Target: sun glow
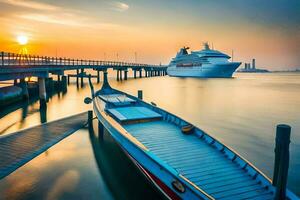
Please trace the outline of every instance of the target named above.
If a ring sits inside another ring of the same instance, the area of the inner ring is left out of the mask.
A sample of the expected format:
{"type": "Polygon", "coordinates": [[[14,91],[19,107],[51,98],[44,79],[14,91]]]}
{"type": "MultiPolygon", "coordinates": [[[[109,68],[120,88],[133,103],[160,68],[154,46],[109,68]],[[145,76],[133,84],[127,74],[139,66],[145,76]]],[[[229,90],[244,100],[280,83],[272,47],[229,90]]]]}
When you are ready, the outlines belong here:
{"type": "Polygon", "coordinates": [[[26,45],[28,43],[28,39],[27,36],[21,35],[17,37],[17,40],[20,45],[26,45]]]}

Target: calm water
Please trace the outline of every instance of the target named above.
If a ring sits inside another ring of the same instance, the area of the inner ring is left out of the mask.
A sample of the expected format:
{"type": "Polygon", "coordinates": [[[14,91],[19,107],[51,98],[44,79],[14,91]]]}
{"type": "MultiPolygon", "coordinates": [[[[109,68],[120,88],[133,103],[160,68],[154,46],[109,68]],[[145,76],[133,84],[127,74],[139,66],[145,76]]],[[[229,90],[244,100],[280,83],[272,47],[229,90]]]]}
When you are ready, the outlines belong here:
{"type": "MultiPolygon", "coordinates": [[[[170,111],[202,128],[210,134],[236,150],[243,156],[254,164],[270,177],[272,177],[274,152],[275,125],[281,123],[286,123],[292,125],[291,152],[291,158],[288,182],[288,187],[300,196],[300,74],[292,73],[273,74],[236,74],[234,79],[206,79],[184,78],[158,77],[138,79],[132,79],[122,82],[111,81],[112,86],[135,95],[140,88],[144,91],[144,99],[149,102],[154,102],[159,106],[170,111]]],[[[0,197],[15,199],[45,198],[52,199],[64,199],[83,198],[87,196],[91,199],[139,199],[146,196],[150,199],[159,199],[158,195],[154,189],[147,185],[144,179],[135,169],[110,137],[106,136],[105,140],[101,142],[83,129],[75,133],[36,158],[0,182],[0,197]]],[[[47,113],[40,113],[38,102],[23,107],[1,118],[0,123],[0,134],[8,134],[14,131],[38,124],[45,120],[49,121],[86,110],[91,108],[90,105],[84,105],[83,100],[85,96],[90,95],[89,86],[77,89],[76,84],[71,84],[66,94],[55,95],[49,100],[47,113]]],[[[101,84],[94,86],[99,89],[101,84]]]]}

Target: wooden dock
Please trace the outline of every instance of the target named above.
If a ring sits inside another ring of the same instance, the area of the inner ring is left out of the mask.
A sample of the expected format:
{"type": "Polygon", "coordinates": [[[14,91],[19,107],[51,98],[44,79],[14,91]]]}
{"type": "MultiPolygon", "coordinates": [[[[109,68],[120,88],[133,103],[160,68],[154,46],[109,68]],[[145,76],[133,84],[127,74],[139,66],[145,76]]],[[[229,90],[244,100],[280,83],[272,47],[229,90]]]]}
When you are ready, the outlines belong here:
{"type": "Polygon", "coordinates": [[[26,163],[46,150],[57,143],[61,140],[83,127],[87,124],[88,116],[88,112],[84,112],[79,114],[68,117],[50,122],[26,129],[4,136],[0,137],[0,179],[1,179],[8,175],[26,163]]]}

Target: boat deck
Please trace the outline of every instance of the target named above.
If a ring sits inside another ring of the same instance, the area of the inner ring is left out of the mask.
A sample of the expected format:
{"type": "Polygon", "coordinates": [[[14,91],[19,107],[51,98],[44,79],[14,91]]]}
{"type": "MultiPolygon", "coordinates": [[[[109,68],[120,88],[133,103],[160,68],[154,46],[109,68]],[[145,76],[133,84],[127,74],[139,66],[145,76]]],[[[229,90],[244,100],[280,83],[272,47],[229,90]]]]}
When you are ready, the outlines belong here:
{"type": "Polygon", "coordinates": [[[211,196],[216,199],[261,199],[266,200],[275,198],[273,192],[259,182],[254,175],[254,178],[244,169],[234,161],[230,160],[226,155],[203,140],[194,134],[190,135],[186,135],[182,134],[180,128],[173,124],[161,120],[159,121],[124,125],[125,129],[141,142],[145,146],[160,159],[173,168],[211,196]]]}

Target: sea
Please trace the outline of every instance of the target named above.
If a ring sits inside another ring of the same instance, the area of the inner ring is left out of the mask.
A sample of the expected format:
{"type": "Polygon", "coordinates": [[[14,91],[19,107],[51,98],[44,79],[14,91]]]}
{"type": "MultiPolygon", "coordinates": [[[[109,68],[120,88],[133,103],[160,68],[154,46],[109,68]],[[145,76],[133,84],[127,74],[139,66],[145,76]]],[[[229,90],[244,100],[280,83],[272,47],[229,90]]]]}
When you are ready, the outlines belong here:
{"type": "MultiPolygon", "coordinates": [[[[233,78],[221,79],[180,78],[165,76],[133,79],[131,74],[129,80],[116,82],[115,71],[109,71],[109,81],[112,87],[136,96],[138,90],[143,90],[143,99],[148,102],[153,102],[158,106],[185,119],[232,148],[271,178],[273,174],[275,137],[277,124],[289,124],[292,128],[290,150],[290,162],[288,180],[288,188],[300,196],[300,73],[235,73],[233,78]]],[[[94,119],[94,133],[85,128],[79,130],[41,154],[0,181],[0,199],[164,199],[161,195],[136,168],[106,131],[102,140],[97,136],[97,121],[94,119]]],[[[0,110],[0,137],[22,129],[27,128],[92,109],[91,105],[84,104],[84,98],[91,95],[90,89],[86,79],[83,87],[77,86],[76,81],[72,80],[66,91],[56,93],[50,97],[46,110],[40,111],[38,100],[19,103],[0,110]]],[[[98,83],[94,82],[95,89],[100,89],[102,82],[98,83]]]]}

